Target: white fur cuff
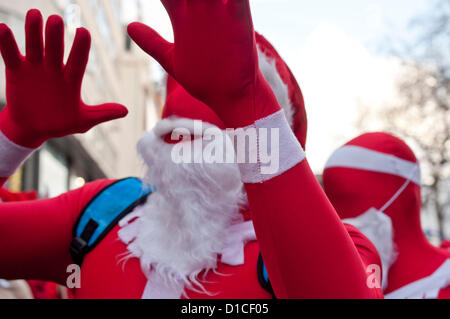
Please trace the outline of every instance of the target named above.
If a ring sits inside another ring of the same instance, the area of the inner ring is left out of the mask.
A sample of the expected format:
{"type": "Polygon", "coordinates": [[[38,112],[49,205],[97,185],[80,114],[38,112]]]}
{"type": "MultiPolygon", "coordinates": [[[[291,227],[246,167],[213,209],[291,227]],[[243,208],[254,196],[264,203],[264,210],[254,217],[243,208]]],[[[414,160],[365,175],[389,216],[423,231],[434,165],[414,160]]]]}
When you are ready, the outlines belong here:
{"type": "Polygon", "coordinates": [[[35,150],[33,149],[20,146],[11,141],[0,131],[0,177],[8,177],[12,175],[32,153],[35,150]]]}
{"type": "Polygon", "coordinates": [[[235,131],[233,135],[236,152],[238,156],[238,161],[242,182],[249,184],[262,183],[280,175],[292,168],[304,160],[306,156],[300,144],[291,129],[287,121],[283,110],[281,110],[265,118],[258,120],[252,125],[235,131]]]}

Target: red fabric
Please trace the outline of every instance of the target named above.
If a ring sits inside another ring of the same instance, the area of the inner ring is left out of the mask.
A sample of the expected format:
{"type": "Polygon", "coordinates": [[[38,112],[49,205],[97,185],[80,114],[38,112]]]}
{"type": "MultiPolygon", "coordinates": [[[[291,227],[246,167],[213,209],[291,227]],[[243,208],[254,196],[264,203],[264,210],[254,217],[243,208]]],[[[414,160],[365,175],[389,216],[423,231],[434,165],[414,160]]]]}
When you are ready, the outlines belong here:
{"type": "MultiPolygon", "coordinates": [[[[88,184],[82,188],[52,199],[0,205],[0,242],[11,242],[15,245],[0,245],[0,253],[2,260],[0,267],[1,276],[10,279],[21,278],[50,280],[65,285],[69,274],[65,272],[68,265],[72,263],[69,253],[69,248],[73,226],[83,207],[103,188],[114,181],[103,180],[88,184]]],[[[348,228],[354,241],[348,236],[342,224],[333,225],[339,221],[333,216],[332,228],[338,228],[334,232],[323,231],[324,241],[329,240],[326,244],[317,240],[317,234],[322,232],[324,221],[308,213],[314,224],[308,219],[295,221],[306,222],[309,226],[302,227],[300,234],[289,246],[293,247],[299,241],[306,240],[298,250],[283,248],[283,255],[295,255],[294,263],[282,268],[295,270],[296,276],[290,284],[290,288],[303,292],[297,297],[376,297],[367,291],[359,294],[364,288],[353,289],[357,285],[357,276],[361,276],[361,282],[365,282],[361,264],[356,249],[349,249],[355,245],[360,253],[364,264],[370,264],[374,262],[366,252],[370,247],[370,242],[364,241],[364,237],[348,228]],[[340,245],[340,240],[349,251],[343,256],[340,245]],[[315,267],[314,278],[306,278],[315,267]],[[347,260],[354,258],[354,268],[347,260]]],[[[131,258],[125,264],[121,259],[127,252],[127,247],[117,238],[117,225],[94,250],[86,256],[81,272],[81,288],[72,290],[74,298],[141,298],[147,280],[141,270],[139,259],[131,258]]],[[[205,287],[213,296],[188,291],[189,298],[271,298],[270,294],[263,289],[257,279],[257,260],[260,250],[257,242],[247,244],[245,251],[245,265],[234,267],[219,263],[218,272],[229,276],[225,276],[209,273],[206,277],[205,287]]]]}
{"type": "MultiPolygon", "coordinates": [[[[255,32],[256,42],[260,51],[275,62],[278,73],[283,82],[287,85],[288,89],[289,99],[294,110],[293,129],[294,133],[302,146],[305,150],[307,133],[307,116],[302,93],[297,81],[287,65],[275,49],[266,38],[255,32]]],[[[222,129],[226,129],[222,120],[212,111],[210,107],[193,97],[170,76],[168,76],[167,83],[167,94],[166,101],[162,115],[162,118],[167,118],[173,116],[198,120],[201,120],[214,125],[222,129]]]]}
{"type": "MultiPolygon", "coordinates": [[[[105,180],[88,184],[81,189],[67,193],[57,198],[23,203],[20,205],[16,203],[0,205],[0,242],[14,242],[14,245],[0,245],[0,253],[2,260],[0,267],[0,274],[6,278],[27,278],[51,280],[65,285],[67,276],[66,267],[72,263],[69,253],[69,248],[73,226],[84,205],[103,188],[114,181],[105,180]]],[[[140,264],[138,259],[133,258],[124,263],[119,260],[127,252],[127,248],[117,237],[118,225],[108,235],[92,252],[87,255],[83,264],[81,278],[83,287],[72,291],[74,298],[140,298],[142,294],[147,281],[141,270],[140,264]]],[[[235,267],[219,264],[218,272],[222,274],[229,274],[233,276],[224,276],[211,273],[206,276],[206,281],[217,284],[205,284],[208,291],[215,294],[214,298],[271,298],[270,294],[265,291],[259,284],[256,270],[256,263],[259,253],[258,243],[250,243],[245,247],[246,265],[235,267]]],[[[188,291],[189,298],[204,298],[208,296],[188,291]]]]}
{"type": "Polygon", "coordinates": [[[252,124],[257,120],[272,114],[280,109],[275,97],[260,71],[258,65],[258,58],[250,9],[248,0],[240,1],[180,1],[162,0],[170,17],[174,31],[175,43],[171,44],[162,38],[152,29],[140,23],[132,23],[128,28],[131,38],[145,51],[155,58],[175,80],[181,84],[189,93],[210,107],[219,117],[228,128],[244,127],[252,124]]]}
{"type": "Polygon", "coordinates": [[[226,128],[223,122],[211,108],[191,95],[170,76],[168,76],[167,83],[167,96],[162,115],[163,119],[174,116],[196,120],[200,120],[216,126],[224,130],[226,128]]]}
{"type": "Polygon", "coordinates": [[[0,50],[6,65],[6,92],[7,104],[0,114],[0,126],[3,133],[14,143],[27,147],[36,148],[50,138],[59,137],[75,133],[85,132],[94,126],[100,123],[125,116],[128,112],[123,106],[116,104],[108,104],[97,106],[89,106],[83,103],[81,97],[81,85],[89,55],[91,41],[89,32],[82,28],[78,29],[67,64],[63,65],[64,47],[64,22],[60,16],[51,16],[48,20],[46,27],[46,41],[44,50],[43,35],[43,23],[41,13],[37,10],[30,10],[27,15],[26,22],[26,57],[21,56],[11,31],[5,24],[0,24],[0,50]]]}
{"type": "Polygon", "coordinates": [[[438,299],[450,299],[450,287],[446,287],[448,288],[441,289],[438,296],[438,299]]]}
{"type": "Polygon", "coordinates": [[[255,32],[256,42],[260,50],[267,56],[274,60],[278,73],[283,81],[288,87],[289,98],[295,113],[294,112],[293,126],[292,128],[295,135],[302,146],[304,150],[306,146],[307,128],[307,116],[303,96],[299,84],[288,66],[270,42],[263,36],[255,32]]]}
{"type": "MultiPolygon", "coordinates": [[[[379,290],[367,288],[365,266],[377,258],[366,252],[371,250],[369,243],[364,245],[360,235],[354,243],[321,189],[306,161],[280,176],[262,184],[246,185],[251,211],[262,252],[277,296],[281,298],[380,298],[379,290]],[[365,247],[364,253],[358,254],[360,247],[365,247]]],[[[248,1],[175,1],[163,0],[174,27],[175,45],[167,43],[152,30],[141,24],[130,24],[129,33],[137,43],[158,60],[169,73],[193,96],[210,106],[227,127],[244,127],[281,109],[273,93],[257,67],[256,46],[248,1]]],[[[73,225],[82,209],[90,199],[112,181],[98,181],[54,199],[0,205],[0,242],[13,242],[14,245],[0,245],[0,254],[5,262],[0,263],[0,274],[9,278],[37,278],[65,284],[67,265],[72,263],[69,253],[73,225]]],[[[77,298],[140,298],[146,282],[137,259],[129,259],[125,265],[119,261],[127,251],[125,245],[117,239],[117,226],[85,259],[82,269],[82,287],[73,292],[77,298]]],[[[219,264],[218,273],[230,273],[234,276],[207,275],[206,280],[218,283],[207,287],[219,297],[271,298],[257,282],[256,261],[259,251],[257,243],[247,244],[245,252],[246,263],[238,268],[219,264]]],[[[4,44],[8,33],[3,29],[0,40],[4,44]]],[[[0,122],[0,127],[8,128],[12,121],[0,122]]],[[[191,291],[187,293],[191,298],[200,297],[191,291]]],[[[53,126],[45,121],[45,131],[53,126]]],[[[65,124],[74,127],[74,122],[65,124]]]]}
{"type": "MultiPolygon", "coordinates": [[[[385,212],[392,220],[396,248],[398,255],[396,260],[389,270],[388,286],[384,293],[389,293],[408,284],[430,275],[450,257],[450,252],[434,247],[428,242],[423,233],[420,220],[421,202],[421,188],[417,185],[411,182],[403,193],[385,212]]],[[[364,213],[371,207],[379,209],[390,199],[405,182],[404,178],[388,174],[347,168],[334,167],[324,170],[323,180],[325,191],[341,218],[352,218],[364,213]]],[[[360,136],[346,144],[362,147],[395,156],[399,158],[413,162],[417,162],[413,152],[403,141],[389,134],[383,133],[372,133],[360,136]]]]}
{"type": "Polygon", "coordinates": [[[36,280],[29,280],[27,282],[31,289],[33,295],[35,299],[61,299],[62,297],[59,291],[59,287],[57,284],[49,282],[45,282],[36,280]]]}
{"type": "Polygon", "coordinates": [[[65,285],[67,276],[66,271],[67,266],[73,263],[68,249],[72,238],[72,228],[81,210],[95,193],[110,182],[108,181],[99,181],[79,190],[73,191],[56,198],[33,201],[4,203],[0,204],[0,243],[14,243],[10,245],[1,245],[0,252],[2,259],[0,266],[0,274],[7,279],[14,278],[23,278],[33,280],[39,280],[50,281],[65,285]]]}
{"type": "MultiPolygon", "coordinates": [[[[210,107],[228,128],[244,127],[279,110],[279,105],[257,66],[256,44],[248,1],[209,2],[201,1],[175,1],[163,0],[172,22],[175,38],[175,44],[169,43],[160,37],[155,31],[140,23],[132,23],[128,29],[130,35],[141,48],[152,56],[191,94],[210,107]]],[[[276,294],[281,297],[311,297],[315,296],[342,297],[374,297],[380,294],[367,290],[365,268],[351,240],[307,165],[303,163],[279,177],[260,185],[246,185],[255,226],[276,294]],[[327,265],[342,264],[334,277],[327,265]],[[324,232],[329,240],[317,240],[316,231],[324,232]],[[317,217],[313,212],[321,212],[324,216],[317,217]],[[330,243],[336,243],[333,249],[330,243]],[[305,197],[297,195],[304,193],[305,197]]],[[[175,88],[169,81],[169,92],[175,88]]],[[[212,121],[209,115],[206,120],[212,121]]]]}
{"type": "Polygon", "coordinates": [[[444,240],[443,242],[442,240],[441,247],[441,248],[446,249],[450,249],[450,240],[444,240]]]}
{"type": "Polygon", "coordinates": [[[381,261],[380,256],[376,253],[376,249],[372,242],[363,234],[355,227],[353,225],[345,224],[344,225],[360,255],[365,267],[367,267],[372,265],[376,265],[381,267],[381,261]]]}
{"type": "Polygon", "coordinates": [[[33,200],[37,199],[37,194],[35,191],[25,192],[15,193],[17,192],[12,192],[4,188],[0,188],[0,197],[1,201],[6,202],[20,201],[33,200]]]}
{"type": "MultiPolygon", "coordinates": [[[[251,21],[248,1],[229,1],[227,5],[220,2],[192,2],[188,5],[182,1],[177,2],[163,1],[171,18],[175,36],[175,44],[170,44],[157,35],[155,31],[140,23],[131,24],[128,29],[131,37],[148,53],[160,62],[162,66],[190,92],[204,103],[188,98],[188,103],[180,103],[178,98],[184,90],[176,87],[176,82],[169,78],[168,85],[168,103],[164,113],[165,117],[172,115],[205,120],[222,128],[222,121],[226,126],[237,127],[245,126],[279,109],[278,103],[260,74],[254,70],[257,60],[252,25],[243,20],[251,21]],[[230,100],[233,90],[245,92],[244,83],[250,87],[253,95],[245,97],[242,101],[230,100]],[[208,112],[205,102],[218,115],[217,119],[208,112]],[[207,46],[208,50],[203,54],[198,48],[207,46]],[[233,50],[224,46],[228,41],[233,50]],[[219,24],[210,21],[218,21],[219,17],[223,23],[219,24]],[[208,17],[203,13],[208,8],[208,17]],[[240,76],[235,76],[238,69],[240,76]]],[[[367,288],[365,268],[349,236],[314,177],[307,164],[302,163],[296,168],[271,181],[261,185],[246,185],[256,230],[276,293],[282,298],[295,297],[352,297],[359,298],[380,296],[379,292],[367,288]],[[317,240],[317,231],[325,233],[328,240],[317,240]],[[326,268],[331,264],[341,264],[335,272],[326,268]],[[319,217],[311,212],[324,214],[319,217]]],[[[277,52],[260,37],[259,41],[273,57],[277,52]]],[[[293,75],[285,69],[284,77],[293,75]]]]}

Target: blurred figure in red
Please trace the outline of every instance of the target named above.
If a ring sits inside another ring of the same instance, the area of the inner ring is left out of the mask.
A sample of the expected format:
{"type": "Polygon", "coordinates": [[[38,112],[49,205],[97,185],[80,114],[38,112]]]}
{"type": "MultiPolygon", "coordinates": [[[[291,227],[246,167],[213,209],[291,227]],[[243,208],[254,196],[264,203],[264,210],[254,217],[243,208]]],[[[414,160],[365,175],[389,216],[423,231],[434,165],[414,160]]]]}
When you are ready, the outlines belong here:
{"type": "Polygon", "coordinates": [[[38,198],[36,193],[35,191],[16,193],[17,192],[12,192],[5,188],[0,188],[0,201],[3,202],[24,201],[31,200],[35,200],[38,198]]]}
{"type": "MultiPolygon", "coordinates": [[[[3,280],[0,283],[0,299],[10,298],[25,299],[35,298],[36,299],[60,299],[65,297],[65,292],[57,284],[48,282],[34,280],[24,281],[13,281],[11,282],[3,280]]],[[[37,200],[38,198],[36,191],[22,192],[12,192],[5,188],[0,188],[0,202],[11,202],[37,200]]]]}
{"type": "Polygon", "coordinates": [[[423,232],[420,219],[421,209],[421,177],[419,163],[412,150],[402,140],[386,133],[371,133],[359,136],[334,152],[326,166],[323,177],[325,191],[340,216],[345,222],[355,226],[372,241],[381,257],[383,269],[383,289],[386,298],[399,299],[450,299],[450,252],[431,245],[427,240],[423,232]]]}

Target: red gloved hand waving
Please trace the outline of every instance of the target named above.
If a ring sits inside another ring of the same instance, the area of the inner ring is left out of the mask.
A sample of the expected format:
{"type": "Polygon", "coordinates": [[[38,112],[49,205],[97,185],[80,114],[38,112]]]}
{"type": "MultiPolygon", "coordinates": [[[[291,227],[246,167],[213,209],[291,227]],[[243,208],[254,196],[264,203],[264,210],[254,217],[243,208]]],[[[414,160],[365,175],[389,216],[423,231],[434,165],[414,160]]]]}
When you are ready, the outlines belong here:
{"type": "Polygon", "coordinates": [[[228,127],[240,127],[248,125],[259,119],[276,112],[280,109],[272,91],[259,71],[258,58],[250,9],[249,0],[161,0],[169,15],[172,23],[175,40],[173,44],[166,41],[152,29],[140,23],[133,23],[129,25],[128,32],[135,42],[145,51],[157,60],[168,73],[172,76],[193,96],[210,106],[219,116],[228,127]]]}
{"type": "Polygon", "coordinates": [[[107,104],[95,106],[89,106],[83,103],[81,96],[81,86],[89,55],[91,41],[89,32],[85,29],[81,28],[77,30],[73,46],[66,65],[63,64],[64,48],[64,22],[59,16],[52,16],[48,19],[45,32],[45,50],[43,38],[43,20],[41,14],[38,10],[30,10],[27,15],[26,22],[26,57],[21,56],[11,30],[4,24],[0,24],[0,50],[6,66],[6,92],[7,104],[5,108],[0,114],[0,127],[4,135],[17,144],[31,148],[36,148],[49,139],[76,133],[83,133],[100,123],[126,116],[127,111],[124,106],[116,104],[107,104]]]}

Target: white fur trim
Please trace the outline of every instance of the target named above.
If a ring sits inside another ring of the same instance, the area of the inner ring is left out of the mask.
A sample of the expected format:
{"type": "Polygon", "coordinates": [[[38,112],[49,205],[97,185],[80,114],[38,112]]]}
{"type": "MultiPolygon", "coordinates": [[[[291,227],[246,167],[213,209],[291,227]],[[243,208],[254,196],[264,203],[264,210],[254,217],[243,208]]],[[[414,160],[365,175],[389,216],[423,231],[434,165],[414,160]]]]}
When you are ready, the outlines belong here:
{"type": "Polygon", "coordinates": [[[395,260],[396,256],[393,235],[393,229],[392,222],[389,216],[380,211],[376,210],[375,208],[371,208],[366,213],[362,214],[355,218],[348,219],[344,219],[343,222],[354,226],[366,236],[375,246],[380,256],[382,264],[382,285],[383,291],[387,286],[389,269],[395,260]]]}
{"type": "MultiPolygon", "coordinates": [[[[239,163],[239,167],[241,174],[241,180],[245,183],[262,183],[282,174],[304,160],[306,156],[300,144],[290,128],[283,111],[281,110],[265,118],[256,121],[253,125],[243,128],[244,133],[249,131],[247,130],[253,129],[256,131],[257,141],[256,145],[246,145],[246,150],[239,150],[237,145],[236,151],[245,151],[246,159],[257,158],[257,163],[251,163],[250,160],[245,163],[239,163]],[[278,162],[275,171],[269,172],[267,164],[261,160],[265,155],[265,153],[273,155],[278,162]],[[273,137],[272,132],[278,132],[278,139],[275,140],[275,146],[272,141],[273,137]],[[267,132],[266,136],[262,135],[263,130],[267,132]]],[[[236,138],[232,137],[236,146],[236,138]]]]}
{"type": "Polygon", "coordinates": [[[12,175],[32,153],[35,149],[28,148],[18,145],[11,141],[0,131],[0,177],[8,177],[12,175]]]}
{"type": "Polygon", "coordinates": [[[438,297],[440,290],[445,288],[450,285],[450,259],[448,259],[431,275],[429,276],[406,285],[384,296],[387,299],[435,299],[438,297]]]}
{"type": "Polygon", "coordinates": [[[276,97],[278,102],[284,111],[287,119],[290,126],[293,127],[294,117],[295,111],[293,107],[292,102],[289,97],[289,92],[288,85],[284,83],[279,74],[276,65],[276,60],[268,56],[258,48],[259,64],[260,69],[263,75],[268,83],[272,89],[276,97]]]}
{"type": "Polygon", "coordinates": [[[391,155],[371,150],[357,146],[343,146],[334,153],[328,161],[325,168],[340,167],[358,169],[390,174],[402,177],[411,181],[420,186],[421,184],[421,179],[420,168],[417,163],[410,162],[391,155]]]}

